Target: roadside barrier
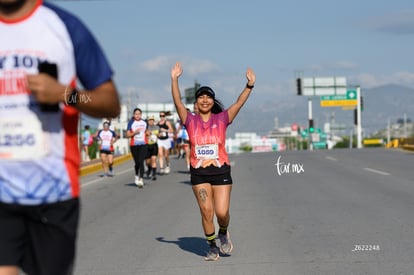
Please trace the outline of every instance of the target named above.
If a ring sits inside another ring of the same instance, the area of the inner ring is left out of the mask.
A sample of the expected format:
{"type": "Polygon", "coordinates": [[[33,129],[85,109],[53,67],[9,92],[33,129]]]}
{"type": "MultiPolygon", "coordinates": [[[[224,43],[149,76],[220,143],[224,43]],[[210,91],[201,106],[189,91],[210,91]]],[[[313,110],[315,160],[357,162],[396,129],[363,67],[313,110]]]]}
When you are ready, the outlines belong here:
{"type": "MultiPolygon", "coordinates": [[[[83,163],[80,169],[80,176],[83,176],[102,170],[102,164],[100,159],[96,159],[91,161],[83,163]]],[[[116,156],[114,158],[114,166],[129,160],[132,159],[131,153],[126,155],[116,156]]]]}

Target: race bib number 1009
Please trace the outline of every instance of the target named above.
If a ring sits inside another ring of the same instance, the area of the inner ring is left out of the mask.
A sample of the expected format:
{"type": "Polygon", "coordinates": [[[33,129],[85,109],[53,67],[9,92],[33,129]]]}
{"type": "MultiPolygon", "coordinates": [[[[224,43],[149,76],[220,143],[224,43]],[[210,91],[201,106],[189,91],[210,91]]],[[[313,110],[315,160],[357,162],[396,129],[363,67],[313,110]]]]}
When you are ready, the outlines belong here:
{"type": "Polygon", "coordinates": [[[218,145],[216,144],[207,144],[205,145],[196,145],[195,147],[195,151],[197,159],[217,159],[218,157],[218,145]]]}

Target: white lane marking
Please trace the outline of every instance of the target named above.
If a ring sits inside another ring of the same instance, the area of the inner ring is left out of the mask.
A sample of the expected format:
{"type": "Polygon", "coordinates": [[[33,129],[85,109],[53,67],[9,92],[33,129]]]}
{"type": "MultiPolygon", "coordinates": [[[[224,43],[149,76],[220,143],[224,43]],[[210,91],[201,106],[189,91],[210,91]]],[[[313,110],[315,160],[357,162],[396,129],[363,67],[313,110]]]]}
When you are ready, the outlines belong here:
{"type": "MultiPolygon", "coordinates": [[[[104,178],[102,177],[100,178],[99,178],[85,182],[86,183],[81,183],[82,188],[95,183],[102,181],[104,178]]],[[[118,175],[119,175],[129,172],[133,170],[133,168],[129,168],[129,169],[124,170],[116,173],[115,176],[118,175]]]]}
{"type": "Polygon", "coordinates": [[[364,168],[364,170],[368,171],[382,175],[391,175],[390,173],[374,169],[370,168],[364,168]]]}
{"type": "Polygon", "coordinates": [[[325,158],[332,161],[337,161],[337,159],[333,157],[327,156],[325,158]]]}
{"type": "Polygon", "coordinates": [[[102,178],[100,178],[86,182],[82,184],[81,185],[82,188],[92,184],[98,182],[102,180],[102,178]]]}

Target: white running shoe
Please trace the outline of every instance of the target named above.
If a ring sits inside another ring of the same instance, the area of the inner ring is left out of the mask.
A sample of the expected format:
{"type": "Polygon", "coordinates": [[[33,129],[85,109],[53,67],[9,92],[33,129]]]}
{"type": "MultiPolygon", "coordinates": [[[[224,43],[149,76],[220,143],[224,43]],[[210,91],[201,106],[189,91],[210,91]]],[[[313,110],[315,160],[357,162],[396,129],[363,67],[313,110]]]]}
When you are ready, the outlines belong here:
{"type": "Polygon", "coordinates": [[[139,183],[138,187],[141,188],[143,188],[144,185],[143,178],[139,178],[139,183]]]}
{"type": "Polygon", "coordinates": [[[142,179],[141,179],[137,176],[135,176],[135,184],[140,188],[144,187],[143,186],[143,182],[142,179]]]}
{"type": "Polygon", "coordinates": [[[169,174],[170,172],[170,168],[168,165],[165,169],[165,174],[169,174]]]}

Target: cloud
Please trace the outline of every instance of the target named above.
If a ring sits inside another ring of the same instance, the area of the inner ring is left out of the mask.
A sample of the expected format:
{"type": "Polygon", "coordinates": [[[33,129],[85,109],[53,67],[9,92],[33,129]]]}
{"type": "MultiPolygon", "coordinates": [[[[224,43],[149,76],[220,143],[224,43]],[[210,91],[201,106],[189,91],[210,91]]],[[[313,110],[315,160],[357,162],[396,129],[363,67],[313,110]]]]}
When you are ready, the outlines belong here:
{"type": "Polygon", "coordinates": [[[160,72],[164,73],[168,69],[177,61],[181,62],[186,75],[191,76],[196,76],[207,73],[216,72],[219,70],[219,66],[212,62],[208,60],[204,59],[199,59],[188,57],[177,57],[173,56],[161,55],[146,61],[140,64],[140,68],[147,72],[160,72]]]}
{"type": "Polygon", "coordinates": [[[414,87],[414,72],[397,72],[392,74],[384,75],[376,75],[365,73],[360,74],[355,76],[351,78],[351,82],[361,85],[361,87],[370,88],[376,87],[389,84],[396,84],[410,87],[414,87]]]}
{"type": "Polygon", "coordinates": [[[383,16],[371,18],[367,23],[369,28],[377,31],[399,35],[414,34],[414,11],[400,11],[402,12],[391,13],[383,16]]]}
{"type": "Polygon", "coordinates": [[[185,66],[186,73],[190,76],[196,76],[202,74],[210,73],[213,72],[218,73],[216,72],[220,70],[218,65],[208,60],[192,59],[187,59],[189,60],[184,60],[183,65],[184,66],[185,66]]]}
{"type": "Polygon", "coordinates": [[[333,70],[342,70],[340,71],[349,70],[354,70],[358,68],[358,66],[354,63],[350,61],[344,61],[346,60],[342,61],[339,61],[331,63],[321,64],[316,64],[309,66],[308,70],[314,72],[321,73],[326,72],[330,72],[333,70]]]}
{"type": "Polygon", "coordinates": [[[348,61],[338,61],[337,63],[333,64],[334,67],[332,68],[337,69],[353,70],[358,67],[355,63],[348,61]]]}
{"type": "Polygon", "coordinates": [[[199,59],[186,56],[165,55],[161,55],[136,63],[123,72],[116,75],[118,87],[125,100],[153,102],[166,102],[171,101],[169,71],[175,62],[180,61],[183,65],[184,72],[183,76],[180,80],[180,85],[183,93],[185,88],[191,87],[194,83],[194,80],[202,78],[205,85],[220,82],[222,77],[224,77],[219,66],[213,62],[206,59],[199,59]]]}
{"type": "Polygon", "coordinates": [[[166,68],[170,68],[168,67],[171,66],[171,61],[172,63],[173,58],[169,56],[158,56],[154,58],[146,61],[141,64],[140,65],[140,69],[141,67],[144,71],[151,72],[165,72],[166,68]]]}
{"type": "Polygon", "coordinates": [[[171,95],[170,88],[164,85],[156,86],[157,87],[151,86],[141,86],[135,85],[137,86],[118,86],[121,97],[122,103],[134,106],[139,103],[171,103],[172,99],[171,95]]]}

